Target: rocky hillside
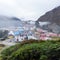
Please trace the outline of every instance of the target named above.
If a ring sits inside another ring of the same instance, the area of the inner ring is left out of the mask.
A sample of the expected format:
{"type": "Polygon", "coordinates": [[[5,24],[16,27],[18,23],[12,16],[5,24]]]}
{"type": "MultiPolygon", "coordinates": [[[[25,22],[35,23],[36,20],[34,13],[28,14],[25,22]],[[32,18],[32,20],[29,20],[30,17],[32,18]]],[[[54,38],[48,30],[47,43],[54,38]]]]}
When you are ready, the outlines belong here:
{"type": "MultiPolygon", "coordinates": [[[[46,30],[51,31],[56,33],[60,33],[60,6],[56,8],[55,8],[52,10],[48,12],[42,16],[36,21],[39,22],[43,22],[41,23],[45,22],[49,22],[49,24],[46,24],[41,27],[40,25],[40,27],[44,29],[48,29],[46,30]]],[[[36,24],[37,24],[37,23],[36,22],[36,24]]]]}

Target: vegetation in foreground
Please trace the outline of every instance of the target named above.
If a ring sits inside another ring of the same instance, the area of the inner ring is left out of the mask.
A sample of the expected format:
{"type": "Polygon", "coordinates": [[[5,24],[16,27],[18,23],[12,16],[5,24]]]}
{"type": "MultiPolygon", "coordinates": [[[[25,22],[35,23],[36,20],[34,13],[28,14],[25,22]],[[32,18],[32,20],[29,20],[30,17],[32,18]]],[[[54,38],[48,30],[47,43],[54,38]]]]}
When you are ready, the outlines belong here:
{"type": "Polygon", "coordinates": [[[4,44],[0,44],[0,53],[1,51],[5,46],[4,44]]]}
{"type": "Polygon", "coordinates": [[[2,60],[60,60],[60,40],[56,41],[50,40],[52,41],[44,41],[40,40],[42,41],[34,40],[28,40],[21,42],[21,43],[11,47],[3,51],[2,51],[1,55],[2,53],[2,60]]]}

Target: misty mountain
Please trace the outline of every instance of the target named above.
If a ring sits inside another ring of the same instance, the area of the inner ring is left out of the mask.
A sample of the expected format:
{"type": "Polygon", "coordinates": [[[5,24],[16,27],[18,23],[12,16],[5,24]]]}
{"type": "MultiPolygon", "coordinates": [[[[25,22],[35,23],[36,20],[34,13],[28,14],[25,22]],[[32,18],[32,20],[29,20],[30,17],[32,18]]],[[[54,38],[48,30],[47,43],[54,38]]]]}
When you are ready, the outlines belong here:
{"type": "Polygon", "coordinates": [[[5,28],[12,27],[17,27],[22,26],[22,23],[20,19],[15,17],[12,17],[0,16],[0,28],[4,28],[7,27],[5,28]]]}
{"type": "Polygon", "coordinates": [[[45,14],[39,18],[36,22],[37,26],[38,26],[46,30],[57,33],[60,33],[60,6],[58,7],[57,7],[50,11],[45,14]],[[39,22],[42,22],[42,23],[45,22],[49,22],[49,24],[44,24],[46,25],[41,26],[39,22]],[[39,26],[38,24],[39,23],[39,26]]]}

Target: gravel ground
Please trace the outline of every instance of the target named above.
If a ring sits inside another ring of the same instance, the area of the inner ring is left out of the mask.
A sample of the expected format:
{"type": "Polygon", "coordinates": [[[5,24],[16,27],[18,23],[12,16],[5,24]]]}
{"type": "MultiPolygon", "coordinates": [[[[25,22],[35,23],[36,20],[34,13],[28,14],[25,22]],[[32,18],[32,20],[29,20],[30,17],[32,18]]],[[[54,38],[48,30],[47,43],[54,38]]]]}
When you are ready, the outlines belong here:
{"type": "Polygon", "coordinates": [[[11,46],[16,44],[14,41],[14,39],[6,39],[8,40],[0,41],[0,44],[3,44],[7,46],[11,46]]]}

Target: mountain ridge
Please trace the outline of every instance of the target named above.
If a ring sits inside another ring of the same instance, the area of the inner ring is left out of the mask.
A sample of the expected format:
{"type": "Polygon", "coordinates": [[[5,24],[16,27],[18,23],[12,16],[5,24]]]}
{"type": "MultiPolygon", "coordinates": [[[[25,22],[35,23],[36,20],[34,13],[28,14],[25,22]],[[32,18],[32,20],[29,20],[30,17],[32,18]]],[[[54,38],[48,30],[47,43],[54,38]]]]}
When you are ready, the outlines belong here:
{"type": "Polygon", "coordinates": [[[56,33],[60,33],[60,6],[57,7],[49,11],[39,18],[38,19],[36,22],[37,26],[38,26],[49,31],[56,33]],[[50,24],[43,25],[42,27],[37,23],[42,22],[42,23],[45,22],[49,22],[50,24]]]}

